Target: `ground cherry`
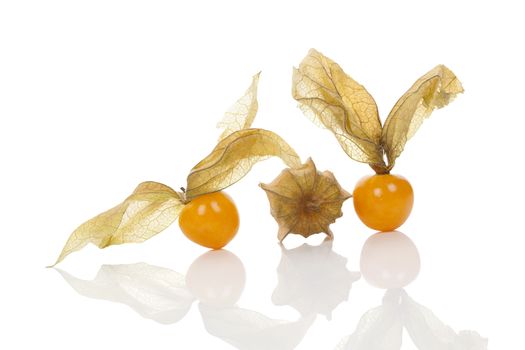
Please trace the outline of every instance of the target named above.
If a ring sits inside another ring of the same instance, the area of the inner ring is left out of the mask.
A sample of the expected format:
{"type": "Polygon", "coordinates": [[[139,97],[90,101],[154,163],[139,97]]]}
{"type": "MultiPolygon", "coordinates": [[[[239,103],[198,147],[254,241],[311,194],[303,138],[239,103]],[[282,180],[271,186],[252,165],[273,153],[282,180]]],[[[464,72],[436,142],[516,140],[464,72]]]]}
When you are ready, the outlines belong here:
{"type": "Polygon", "coordinates": [[[230,242],[237,233],[239,226],[239,216],[236,206],[230,196],[220,191],[203,195],[191,200],[182,210],[179,219],[179,225],[182,231],[189,239],[198,244],[213,249],[220,249],[230,242]]]}
{"type": "Polygon", "coordinates": [[[355,209],[359,217],[364,224],[373,229],[381,231],[390,231],[394,230],[403,224],[409,216],[412,209],[414,197],[412,187],[406,179],[400,176],[388,174],[378,174],[365,177],[358,182],[353,193],[353,200],[355,209]]]}

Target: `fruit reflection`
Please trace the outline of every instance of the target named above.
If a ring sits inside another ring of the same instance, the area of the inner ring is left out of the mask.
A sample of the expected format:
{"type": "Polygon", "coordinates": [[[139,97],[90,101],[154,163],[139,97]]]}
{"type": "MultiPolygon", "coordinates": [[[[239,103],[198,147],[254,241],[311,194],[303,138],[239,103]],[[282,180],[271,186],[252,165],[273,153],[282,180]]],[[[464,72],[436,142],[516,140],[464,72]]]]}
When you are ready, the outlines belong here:
{"type": "Polygon", "coordinates": [[[408,347],[421,350],[435,349],[466,350],[487,350],[488,340],[474,331],[466,330],[456,331],[440,320],[436,314],[428,308],[416,302],[403,288],[412,282],[417,277],[420,267],[420,257],[417,249],[413,242],[405,235],[399,232],[376,233],[366,241],[362,249],[361,258],[361,272],[366,281],[374,286],[386,289],[383,299],[380,305],[373,308],[364,313],[353,332],[341,340],[335,350],[374,350],[397,349],[405,348],[406,344],[405,338],[409,337],[415,347],[408,347]]]}
{"type": "Polygon", "coordinates": [[[195,260],[189,268],[186,277],[186,285],[191,294],[197,297],[201,302],[212,305],[221,306],[230,306],[235,304],[239,299],[244,289],[246,277],[244,266],[239,258],[231,252],[224,250],[215,250],[206,252],[195,260]]]}
{"type": "Polygon", "coordinates": [[[397,231],[383,232],[377,233],[368,238],[362,249],[360,262],[361,272],[365,280],[370,284],[376,287],[385,289],[402,288],[411,283],[418,276],[420,269],[420,259],[418,251],[415,245],[409,237],[402,233],[397,231]]]}

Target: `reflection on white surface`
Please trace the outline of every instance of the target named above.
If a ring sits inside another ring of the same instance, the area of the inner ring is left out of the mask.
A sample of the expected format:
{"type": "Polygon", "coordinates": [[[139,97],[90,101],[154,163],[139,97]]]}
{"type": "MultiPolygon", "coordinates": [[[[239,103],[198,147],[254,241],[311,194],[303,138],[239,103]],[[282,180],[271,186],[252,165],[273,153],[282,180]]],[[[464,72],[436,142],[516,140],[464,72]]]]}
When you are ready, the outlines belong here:
{"type": "Polygon", "coordinates": [[[386,292],[382,305],[367,312],[363,315],[354,333],[343,340],[335,350],[401,350],[403,327],[406,329],[417,349],[424,350],[482,350],[487,349],[487,339],[481,337],[476,331],[462,331],[456,332],[437,318],[432,311],[411,299],[403,289],[393,289],[386,292]]]}
{"type": "Polygon", "coordinates": [[[199,308],[207,332],[241,350],[290,350],[295,348],[300,342],[315,319],[315,317],[303,317],[296,321],[287,321],[272,319],[258,312],[238,307],[234,305],[241,295],[245,282],[244,268],[241,261],[232,253],[225,251],[209,251],[194,261],[188,271],[186,279],[188,287],[200,299],[199,308]]]}
{"type": "Polygon", "coordinates": [[[190,267],[186,276],[168,269],[141,263],[125,265],[103,265],[94,280],[81,280],[57,269],[66,281],[80,294],[87,297],[111,301],[128,305],[144,317],[165,324],[178,322],[186,315],[195,299],[199,300],[199,310],[208,333],[242,350],[270,349],[281,350],[291,350],[297,346],[315,320],[315,315],[302,317],[295,321],[288,321],[272,319],[258,312],[235,306],[245,286],[245,269],[240,259],[232,253],[224,250],[208,251],[195,260],[190,267]]]}
{"type": "Polygon", "coordinates": [[[186,275],[186,283],[190,292],[202,302],[210,305],[223,306],[231,306],[237,303],[244,289],[246,279],[244,266],[239,258],[231,252],[224,250],[217,250],[204,253],[191,264],[186,275]]]}
{"type": "Polygon", "coordinates": [[[474,331],[464,331],[456,332],[437,318],[431,310],[417,303],[409,297],[405,290],[397,288],[407,285],[414,280],[419,272],[420,262],[419,254],[415,245],[407,236],[399,232],[378,233],[370,237],[363,246],[361,258],[361,268],[364,278],[374,286],[387,289],[381,306],[367,311],[361,318],[354,332],[340,342],[335,350],[401,350],[403,330],[405,328],[417,349],[424,350],[482,350],[487,349],[487,340],[474,331]]]}
{"type": "Polygon", "coordinates": [[[315,320],[315,316],[302,317],[298,320],[293,322],[273,319],[267,317],[262,314],[257,312],[236,307],[216,307],[200,303],[199,307],[206,329],[209,333],[229,343],[239,349],[246,350],[290,350],[295,348],[301,341],[304,337],[306,333],[315,320]]]}
{"type": "MultiPolygon", "coordinates": [[[[199,300],[198,309],[207,332],[240,350],[292,350],[300,343],[319,314],[324,314],[329,318],[333,310],[342,302],[347,300],[352,284],[360,278],[360,273],[349,271],[346,267],[347,259],[333,252],[331,240],[317,246],[303,245],[297,248],[288,250],[282,247],[282,255],[278,270],[278,284],[271,298],[275,304],[292,306],[301,316],[295,320],[283,320],[273,319],[261,313],[238,306],[246,282],[246,273],[242,261],[232,253],[224,250],[206,252],[192,263],[186,275],[164,268],[141,263],[125,265],[103,265],[94,280],[78,279],[65,272],[58,270],[75,291],[87,297],[101,299],[128,305],[143,317],[165,324],[177,323],[188,313],[193,302],[199,300]]],[[[338,344],[337,350],[401,350],[404,328],[417,348],[421,350],[487,350],[487,341],[474,331],[456,332],[444,323],[430,310],[414,301],[402,288],[414,280],[419,273],[420,259],[416,246],[407,236],[399,232],[373,234],[364,245],[361,254],[361,267],[364,278],[375,286],[387,289],[381,305],[368,311],[362,316],[355,330],[338,344]]]]}
{"type": "Polygon", "coordinates": [[[288,250],[282,246],[282,255],[280,263],[277,269],[278,277],[278,284],[273,293],[272,300],[276,305],[288,305],[294,308],[303,316],[323,314],[330,320],[332,311],[341,303],[347,300],[353,282],[359,280],[361,273],[349,271],[346,267],[347,259],[335,253],[332,249],[332,240],[325,240],[320,246],[313,246],[304,244],[296,248],[288,250]]]}
{"type": "Polygon", "coordinates": [[[394,231],[390,232],[377,233],[369,237],[363,246],[361,254],[360,265],[361,272],[365,280],[370,284],[376,287],[385,289],[396,288],[403,288],[412,282],[418,276],[420,269],[420,259],[418,251],[415,245],[410,238],[401,232],[394,231]]]}
{"type": "Polygon", "coordinates": [[[165,324],[175,323],[184,317],[190,308],[194,298],[185,287],[184,276],[172,270],[143,263],[125,265],[102,265],[94,280],[84,280],[76,278],[61,270],[57,270],[76,292],[90,298],[101,299],[128,305],[143,317],[165,324]]]}

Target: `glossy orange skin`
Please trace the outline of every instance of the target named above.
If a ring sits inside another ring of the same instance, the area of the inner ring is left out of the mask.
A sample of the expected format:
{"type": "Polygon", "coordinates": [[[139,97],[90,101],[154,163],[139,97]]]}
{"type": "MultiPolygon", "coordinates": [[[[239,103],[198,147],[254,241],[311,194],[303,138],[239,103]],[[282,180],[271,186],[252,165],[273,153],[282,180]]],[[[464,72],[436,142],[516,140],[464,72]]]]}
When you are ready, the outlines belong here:
{"type": "Polygon", "coordinates": [[[367,226],[375,230],[382,231],[390,231],[394,230],[403,224],[409,216],[413,206],[414,196],[412,187],[406,179],[397,175],[386,174],[382,175],[378,174],[362,178],[357,184],[353,193],[353,201],[356,212],[363,223],[367,226]]]}
{"type": "Polygon", "coordinates": [[[219,249],[223,247],[231,241],[237,233],[239,226],[239,215],[236,206],[230,196],[221,191],[202,195],[192,200],[182,209],[179,219],[179,225],[183,233],[192,241],[200,245],[213,249],[219,249]]]}

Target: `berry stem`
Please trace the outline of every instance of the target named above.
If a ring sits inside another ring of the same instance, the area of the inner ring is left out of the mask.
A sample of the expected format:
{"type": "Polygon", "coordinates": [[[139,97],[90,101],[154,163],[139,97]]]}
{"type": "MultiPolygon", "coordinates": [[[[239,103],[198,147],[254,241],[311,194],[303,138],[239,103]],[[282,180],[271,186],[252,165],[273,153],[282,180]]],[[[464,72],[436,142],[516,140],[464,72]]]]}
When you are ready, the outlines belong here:
{"type": "Polygon", "coordinates": [[[383,164],[380,165],[376,164],[369,164],[372,169],[379,175],[385,175],[390,173],[390,171],[388,167],[383,164]]]}

